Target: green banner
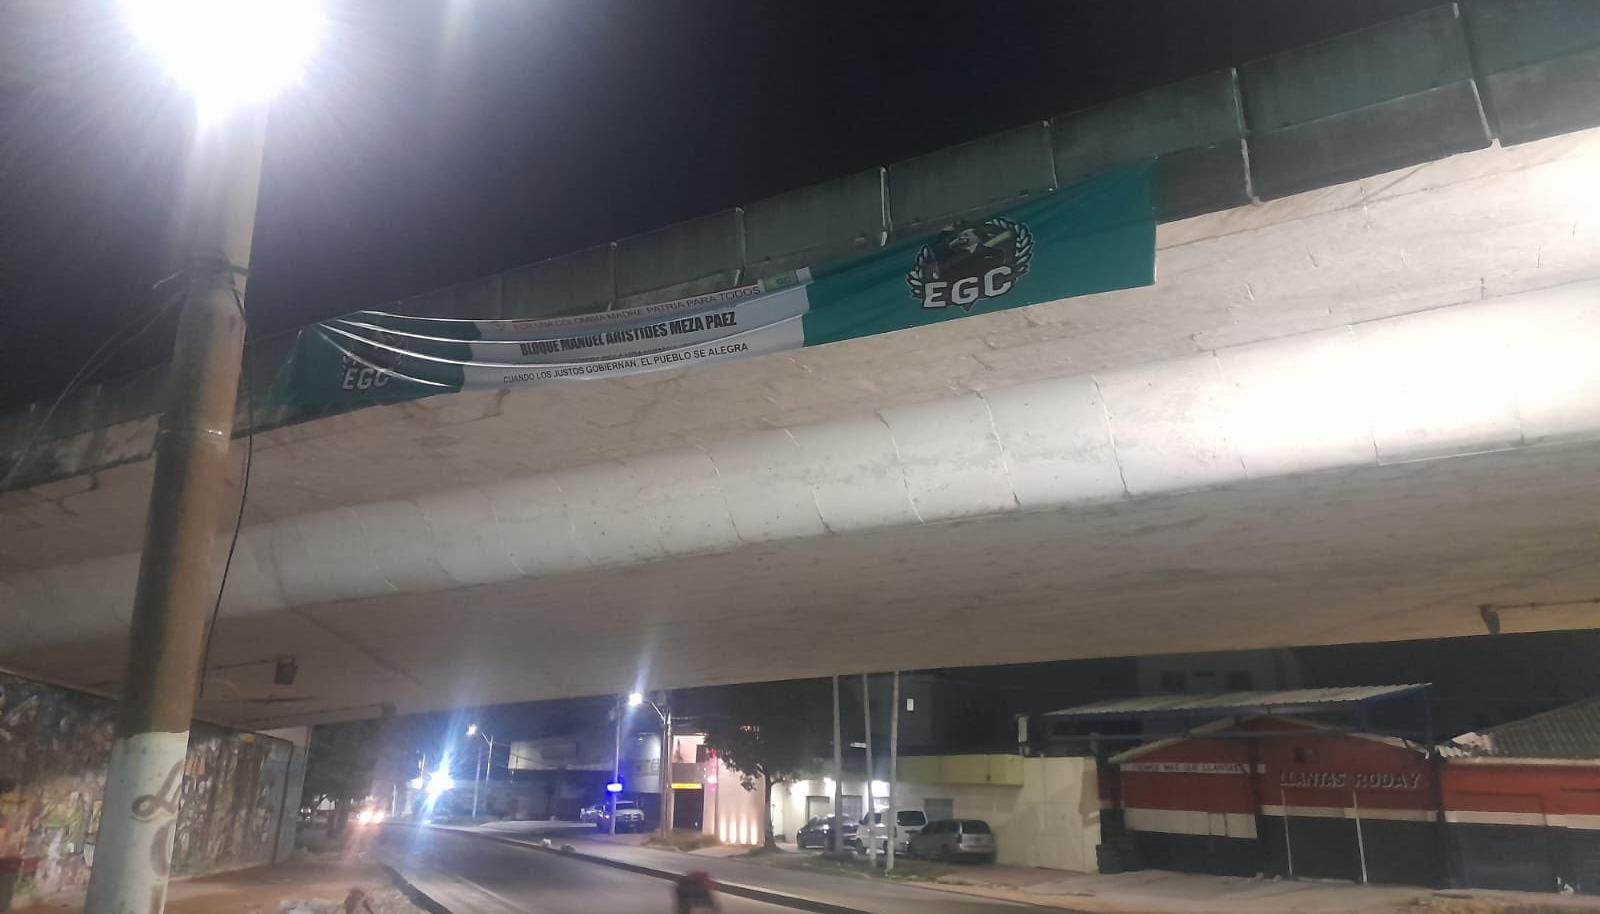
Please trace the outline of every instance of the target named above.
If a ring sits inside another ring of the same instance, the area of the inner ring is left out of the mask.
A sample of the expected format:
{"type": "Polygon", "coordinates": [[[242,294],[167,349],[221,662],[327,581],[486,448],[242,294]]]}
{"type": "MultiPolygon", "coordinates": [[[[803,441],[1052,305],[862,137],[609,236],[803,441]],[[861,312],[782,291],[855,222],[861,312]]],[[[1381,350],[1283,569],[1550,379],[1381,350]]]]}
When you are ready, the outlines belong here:
{"type": "Polygon", "coordinates": [[[858,260],[813,271],[803,270],[715,293],[617,311],[543,320],[467,320],[418,318],[365,310],[303,329],[274,386],[273,401],[290,410],[324,412],[458,391],[587,380],[732,360],[885,333],[1070,297],[1152,284],[1155,231],[1148,164],[1049,193],[997,215],[955,222],[931,238],[898,243],[858,260]]]}

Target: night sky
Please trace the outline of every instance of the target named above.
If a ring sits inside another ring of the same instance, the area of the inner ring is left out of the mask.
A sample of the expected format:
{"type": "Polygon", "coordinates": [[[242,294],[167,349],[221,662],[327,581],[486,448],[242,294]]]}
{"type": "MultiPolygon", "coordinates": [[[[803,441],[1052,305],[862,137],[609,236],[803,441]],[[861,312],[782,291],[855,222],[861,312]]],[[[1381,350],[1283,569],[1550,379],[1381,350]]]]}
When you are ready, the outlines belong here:
{"type": "MultiPolygon", "coordinates": [[[[737,0],[373,0],[332,4],[333,23],[318,61],[301,86],[280,99],[271,125],[249,298],[254,335],[285,332],[306,323],[699,215],[1326,37],[1434,4],[1429,0],[1092,0],[1044,2],[788,2],[737,0]]],[[[98,19],[57,50],[81,77],[69,91],[52,95],[0,87],[0,406],[53,397],[87,354],[137,309],[142,290],[162,275],[170,206],[184,156],[185,109],[152,68],[126,49],[107,0],[98,19]]],[[[157,362],[171,345],[170,320],[121,348],[101,379],[157,362]]]]}

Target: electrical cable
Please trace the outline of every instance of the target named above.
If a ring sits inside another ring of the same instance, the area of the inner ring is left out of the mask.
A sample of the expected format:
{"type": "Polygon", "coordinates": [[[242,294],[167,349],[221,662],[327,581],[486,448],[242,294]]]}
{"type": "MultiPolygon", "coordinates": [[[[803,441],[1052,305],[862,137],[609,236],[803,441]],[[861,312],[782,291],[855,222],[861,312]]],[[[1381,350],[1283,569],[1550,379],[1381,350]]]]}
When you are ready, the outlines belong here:
{"type": "MultiPolygon", "coordinates": [[[[246,406],[245,451],[242,472],[240,500],[213,607],[207,627],[200,663],[199,680],[196,703],[204,698],[209,656],[229,573],[240,535],[247,501],[253,461],[254,415],[254,393],[248,359],[241,357],[246,406]]],[[[232,286],[232,292],[244,326],[245,340],[249,338],[249,322],[243,299],[236,286],[232,286]]]]}
{"type": "MultiPolygon", "coordinates": [[[[0,493],[8,492],[57,410],[78,386],[104,367],[119,348],[139,338],[160,320],[182,296],[175,295],[165,301],[135,316],[107,337],[84,361],[53,401],[20,450],[16,459],[0,483],[0,493]],[[136,327],[131,336],[125,335],[136,327]]],[[[183,275],[181,270],[162,278],[151,286],[147,294],[153,296],[164,286],[183,275]]]]}

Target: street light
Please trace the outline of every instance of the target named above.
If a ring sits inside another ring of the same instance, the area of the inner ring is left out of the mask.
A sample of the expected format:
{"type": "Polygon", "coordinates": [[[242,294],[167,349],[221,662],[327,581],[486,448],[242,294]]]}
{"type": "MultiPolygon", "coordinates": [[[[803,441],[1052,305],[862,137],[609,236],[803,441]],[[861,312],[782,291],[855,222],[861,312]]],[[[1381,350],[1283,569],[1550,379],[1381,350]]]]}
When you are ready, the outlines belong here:
{"type": "Polygon", "coordinates": [[[472,815],[475,820],[478,816],[479,806],[479,785],[478,768],[483,768],[483,780],[487,782],[489,773],[489,766],[492,766],[494,746],[494,738],[482,732],[476,724],[470,724],[466,732],[468,737],[476,736],[487,744],[489,752],[488,765],[484,765],[483,749],[480,745],[478,752],[478,765],[475,769],[472,815]]]}
{"type": "Polygon", "coordinates": [[[194,98],[203,121],[210,121],[240,107],[265,102],[284,87],[299,79],[321,40],[325,20],[319,2],[309,0],[121,0],[123,18],[130,32],[149,52],[173,81],[194,98]]]}
{"type": "Polygon", "coordinates": [[[103,811],[86,903],[86,914],[159,913],[164,909],[184,762],[209,611],[215,593],[211,559],[224,494],[245,331],[244,307],[265,134],[266,101],[302,70],[318,43],[321,17],[315,0],[124,0],[121,11],[130,33],[195,100],[199,126],[184,204],[190,249],[184,259],[185,293],[167,383],[170,398],[161,416],[154,452],[154,474],[133,607],[124,686],[102,805],[103,811]]]}
{"type": "Polygon", "coordinates": [[[673,802],[674,798],[671,775],[671,745],[672,739],[671,714],[669,709],[664,709],[653,700],[648,699],[640,692],[630,692],[627,699],[627,705],[631,708],[646,704],[656,713],[661,724],[661,743],[658,778],[660,797],[659,803],[660,827],[663,838],[670,838],[672,828],[673,802]]]}
{"type": "Polygon", "coordinates": [[[424,788],[429,800],[433,801],[446,792],[452,789],[455,785],[454,778],[442,769],[430,774],[424,783],[424,788]]]}
{"type": "MultiPolygon", "coordinates": [[[[622,790],[621,767],[621,754],[622,732],[626,710],[638,707],[646,701],[644,695],[637,691],[632,691],[619,699],[612,711],[615,722],[615,734],[612,781],[607,785],[607,802],[609,813],[608,832],[614,836],[616,832],[616,814],[618,795],[622,790]]],[[[661,783],[666,783],[662,778],[661,783]]]]}

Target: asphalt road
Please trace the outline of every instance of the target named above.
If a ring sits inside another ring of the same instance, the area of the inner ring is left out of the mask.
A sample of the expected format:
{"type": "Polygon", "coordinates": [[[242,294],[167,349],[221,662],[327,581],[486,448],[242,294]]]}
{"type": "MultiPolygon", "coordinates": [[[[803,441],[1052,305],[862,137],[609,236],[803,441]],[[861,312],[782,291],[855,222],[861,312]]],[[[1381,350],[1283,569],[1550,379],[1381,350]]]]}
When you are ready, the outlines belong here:
{"type": "MultiPolygon", "coordinates": [[[[380,841],[381,857],[453,914],[596,914],[662,914],[673,909],[668,881],[545,851],[442,830],[387,827],[380,841]]],[[[707,859],[693,862],[719,880],[735,881],[878,914],[1018,914],[1028,907],[924,889],[787,870],[725,860],[707,859]]],[[[718,897],[724,914],[791,914],[795,909],[724,894],[718,897]]],[[[630,862],[671,870],[687,869],[683,855],[635,848],[630,853],[630,862]]],[[[583,844],[578,845],[587,853],[600,850],[583,844]]]]}
{"type": "MultiPolygon", "coordinates": [[[[669,914],[673,911],[669,883],[663,880],[537,850],[433,830],[390,828],[379,838],[381,857],[420,889],[455,914],[669,914]]],[[[794,914],[791,909],[730,896],[718,897],[724,914],[794,914]]]]}

